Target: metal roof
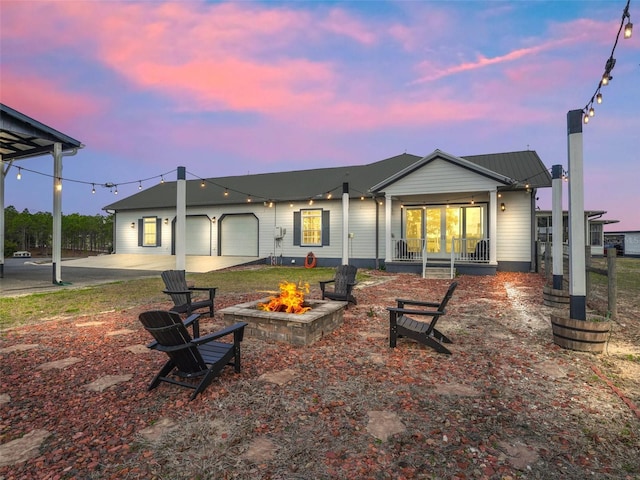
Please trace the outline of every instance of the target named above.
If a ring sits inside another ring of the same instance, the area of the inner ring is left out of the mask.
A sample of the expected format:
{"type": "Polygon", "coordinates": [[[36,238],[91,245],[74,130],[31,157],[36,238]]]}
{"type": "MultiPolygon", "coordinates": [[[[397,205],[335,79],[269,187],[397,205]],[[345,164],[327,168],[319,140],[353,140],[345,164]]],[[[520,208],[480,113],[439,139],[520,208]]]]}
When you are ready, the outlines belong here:
{"type": "MultiPolygon", "coordinates": [[[[335,199],[342,195],[342,184],[348,181],[350,197],[355,198],[372,196],[370,189],[426,158],[406,153],[370,164],[259,174],[213,178],[206,178],[202,188],[200,179],[187,181],[187,206],[207,206],[246,203],[249,199],[253,202],[276,202],[299,201],[327,198],[330,192],[335,199]]],[[[470,157],[455,157],[463,163],[476,164],[478,172],[490,172],[498,178],[520,181],[528,180],[532,188],[551,186],[551,177],[534,150],[509,154],[495,154],[500,158],[492,159],[493,155],[485,155],[470,157]],[[536,175],[535,183],[529,178],[534,171],[536,175]],[[501,156],[511,156],[509,162],[501,156]],[[523,163],[528,165],[511,165],[511,163],[523,163]],[[517,174],[525,175],[520,178],[517,174]]],[[[174,208],[176,204],[176,181],[164,182],[103,207],[104,210],[115,211],[165,208],[174,208]]],[[[437,151],[442,156],[453,157],[442,152],[437,151]]]]}
{"type": "Polygon", "coordinates": [[[62,133],[5,105],[0,103],[0,154],[4,161],[21,159],[38,156],[52,152],[55,143],[62,143],[62,151],[83,147],[81,142],[62,133]]]}

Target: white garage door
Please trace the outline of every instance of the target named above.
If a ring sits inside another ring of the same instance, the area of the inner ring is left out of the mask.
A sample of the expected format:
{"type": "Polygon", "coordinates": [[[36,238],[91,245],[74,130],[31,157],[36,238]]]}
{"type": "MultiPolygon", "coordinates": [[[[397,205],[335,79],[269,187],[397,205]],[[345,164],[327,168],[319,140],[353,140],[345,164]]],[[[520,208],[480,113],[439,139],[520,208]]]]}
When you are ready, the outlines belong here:
{"type": "Polygon", "coordinates": [[[247,214],[245,215],[227,215],[221,221],[221,228],[220,232],[221,240],[221,255],[228,256],[258,256],[258,219],[253,215],[247,214]]]}
{"type": "Polygon", "coordinates": [[[207,216],[186,216],[186,255],[200,255],[207,256],[211,255],[211,222],[207,216]]]}

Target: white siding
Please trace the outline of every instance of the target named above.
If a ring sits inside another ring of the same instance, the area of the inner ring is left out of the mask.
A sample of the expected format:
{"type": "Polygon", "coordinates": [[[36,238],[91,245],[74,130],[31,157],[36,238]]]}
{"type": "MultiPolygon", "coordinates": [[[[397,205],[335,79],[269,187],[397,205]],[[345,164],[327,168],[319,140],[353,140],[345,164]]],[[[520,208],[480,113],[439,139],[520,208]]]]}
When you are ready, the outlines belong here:
{"type": "Polygon", "coordinates": [[[624,255],[640,256],[640,233],[634,232],[628,232],[624,234],[624,255]]]}
{"type": "Polygon", "coordinates": [[[502,193],[502,198],[498,198],[497,225],[497,261],[502,261],[527,262],[531,261],[531,194],[523,191],[509,192],[502,193]],[[505,203],[505,212],[500,210],[500,203],[505,203]]]}
{"type": "Polygon", "coordinates": [[[417,195],[427,193],[448,193],[490,190],[501,184],[496,181],[441,159],[436,159],[384,189],[385,193],[393,195],[417,195]]]}
{"type": "Polygon", "coordinates": [[[167,255],[171,255],[171,220],[175,214],[175,211],[169,211],[165,210],[159,210],[139,212],[118,212],[116,216],[115,235],[115,253],[122,254],[136,254],[167,255]],[[144,247],[138,246],[138,219],[148,216],[156,216],[162,219],[161,226],[161,245],[154,247],[144,247]],[[168,219],[166,225],[164,219],[168,219]],[[133,229],[131,226],[132,222],[134,225],[133,229]]]}

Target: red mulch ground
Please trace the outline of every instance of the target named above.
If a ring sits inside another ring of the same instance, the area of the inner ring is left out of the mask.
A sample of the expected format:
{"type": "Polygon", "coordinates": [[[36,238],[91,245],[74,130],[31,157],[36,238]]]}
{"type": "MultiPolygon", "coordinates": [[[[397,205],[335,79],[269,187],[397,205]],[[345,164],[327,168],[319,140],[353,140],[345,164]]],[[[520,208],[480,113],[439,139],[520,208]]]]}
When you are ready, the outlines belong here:
{"type": "MultiPolygon", "coordinates": [[[[402,338],[395,349],[388,348],[388,315],[385,309],[398,297],[440,300],[449,281],[425,280],[415,276],[370,272],[376,283],[357,289],[358,306],[348,309],[343,326],[310,347],[298,347],[249,339],[243,342],[243,372],[237,376],[230,368],[193,402],[187,401],[191,391],[166,384],[149,393],[145,387],[165,360],[158,352],[133,353],[125,348],[145,344],[151,339],[136,319],[139,312],[168,305],[144,305],[137,309],[49,322],[8,331],[0,339],[0,447],[35,430],[45,430],[46,437],[30,460],[0,467],[0,479],[182,478],[299,479],[517,479],[635,479],[640,478],[640,360],[638,312],[632,312],[615,325],[607,354],[595,355],[564,350],[553,344],[548,309],[542,305],[543,280],[539,275],[502,273],[494,277],[462,277],[447,314],[438,327],[454,340],[451,357],[402,338]],[[132,379],[98,392],[88,391],[85,386],[104,375],[132,375],[132,379]],[[395,419],[397,430],[386,439],[374,430],[381,418],[395,419]],[[71,365],[44,371],[38,366],[73,356],[81,360],[71,365]],[[260,376],[285,371],[289,376],[283,385],[266,381],[260,376]],[[157,437],[143,437],[143,430],[154,425],[160,430],[157,437]],[[11,350],[18,344],[38,344],[31,350],[11,350]]],[[[216,297],[217,309],[261,297],[262,293],[216,297]]],[[[202,321],[205,334],[222,324],[218,317],[202,321]]]]}

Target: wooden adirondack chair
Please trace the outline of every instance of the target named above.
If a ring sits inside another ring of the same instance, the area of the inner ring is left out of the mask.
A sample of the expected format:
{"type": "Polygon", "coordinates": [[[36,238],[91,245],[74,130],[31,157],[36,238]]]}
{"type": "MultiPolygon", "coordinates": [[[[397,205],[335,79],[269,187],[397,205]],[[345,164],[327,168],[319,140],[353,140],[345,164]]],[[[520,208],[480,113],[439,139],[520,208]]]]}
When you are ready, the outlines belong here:
{"type": "MultiPolygon", "coordinates": [[[[161,276],[164,282],[166,288],[163,293],[170,295],[174,305],[170,310],[181,314],[185,314],[188,317],[196,311],[204,308],[208,308],[210,317],[214,317],[214,300],[217,287],[189,287],[187,284],[184,270],[168,270],[162,272],[161,276]],[[208,292],[208,298],[194,298],[194,292],[208,292]]],[[[197,321],[193,323],[193,333],[195,337],[199,337],[199,323],[197,321]]]]}
{"type": "Polygon", "coordinates": [[[387,309],[390,313],[390,347],[394,349],[398,337],[408,337],[433,348],[440,353],[452,354],[442,343],[453,343],[450,339],[436,329],[436,325],[440,317],[446,314],[445,308],[457,286],[457,282],[453,282],[449,287],[444,297],[441,302],[426,302],[402,299],[396,299],[397,303],[397,307],[388,307],[387,309]],[[431,321],[422,321],[416,320],[408,316],[410,314],[416,316],[422,316],[431,317],[431,321]],[[409,309],[405,308],[406,305],[420,307],[428,307],[432,310],[417,309],[409,309]]]}
{"type": "Polygon", "coordinates": [[[319,281],[322,294],[322,299],[328,298],[332,300],[338,300],[345,301],[349,303],[357,304],[356,298],[352,295],[352,291],[357,282],[356,281],[357,267],[349,265],[342,265],[337,267],[334,279],[325,281],[319,281]],[[334,284],[333,289],[326,289],[327,285],[332,283],[334,284]]]}
{"type": "Polygon", "coordinates": [[[226,365],[233,365],[236,373],[240,373],[241,365],[241,356],[240,343],[243,339],[244,328],[248,323],[241,322],[213,333],[197,338],[192,338],[189,334],[186,327],[195,321],[200,314],[194,314],[183,323],[180,317],[176,312],[168,311],[148,311],[140,314],[139,319],[145,328],[156,340],[147,347],[166,353],[170,358],[148,386],[148,391],[155,388],[162,382],[166,382],[195,390],[190,398],[192,400],[210,384],[226,365]],[[233,343],[219,342],[215,340],[233,334],[233,343]],[[196,382],[188,382],[180,379],[194,379],[196,382]]]}

